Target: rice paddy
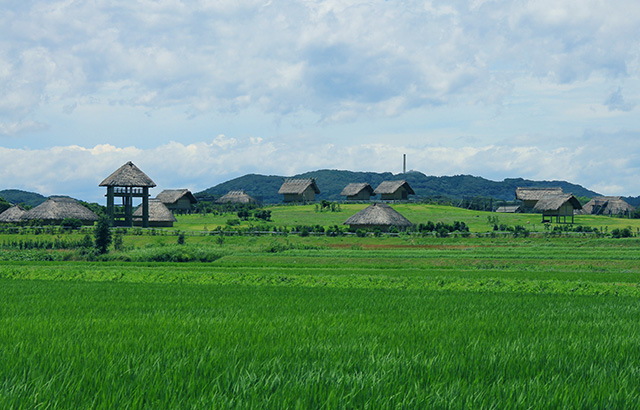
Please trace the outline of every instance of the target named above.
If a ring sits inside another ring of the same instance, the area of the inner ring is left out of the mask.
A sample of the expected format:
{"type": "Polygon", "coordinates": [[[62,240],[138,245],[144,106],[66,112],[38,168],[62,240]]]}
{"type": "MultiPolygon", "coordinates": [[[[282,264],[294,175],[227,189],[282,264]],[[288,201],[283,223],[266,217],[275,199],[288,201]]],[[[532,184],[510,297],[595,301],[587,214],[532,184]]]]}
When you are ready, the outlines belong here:
{"type": "Polygon", "coordinates": [[[416,235],[393,237],[304,237],[290,236],[187,237],[187,245],[175,245],[175,236],[125,237],[125,249],[96,262],[54,257],[70,250],[0,250],[0,409],[216,409],[220,408],[381,409],[443,408],[447,409],[596,408],[635,408],[640,400],[640,254],[638,238],[615,239],[590,236],[517,238],[426,238],[416,235]]]}

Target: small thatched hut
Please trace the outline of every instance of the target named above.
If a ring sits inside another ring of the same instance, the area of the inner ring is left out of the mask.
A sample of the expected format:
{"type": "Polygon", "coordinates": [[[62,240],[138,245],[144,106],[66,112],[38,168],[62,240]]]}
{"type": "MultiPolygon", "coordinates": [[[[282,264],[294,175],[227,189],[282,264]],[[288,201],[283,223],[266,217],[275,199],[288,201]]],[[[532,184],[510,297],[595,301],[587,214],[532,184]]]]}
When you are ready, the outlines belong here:
{"type": "Polygon", "coordinates": [[[547,188],[529,187],[518,187],[515,193],[516,199],[523,201],[523,204],[521,208],[521,212],[529,213],[533,211],[535,207],[537,202],[541,199],[546,196],[553,195],[560,195],[564,193],[561,187],[556,187],[547,188]]]}
{"type": "Polygon", "coordinates": [[[107,187],[107,213],[111,219],[114,225],[133,226],[133,198],[142,198],[142,203],[141,219],[143,228],[149,226],[148,222],[149,216],[149,189],[157,185],[149,177],[130,161],[129,161],[114,172],[100,183],[100,186],[107,187]],[[115,203],[115,197],[121,197],[124,211],[122,214],[116,212],[115,203]]]}
{"type": "Polygon", "coordinates": [[[85,225],[91,225],[99,219],[94,212],[79,203],[74,199],[66,197],[50,197],[47,201],[32,209],[23,214],[22,220],[40,220],[44,223],[58,225],[65,219],[70,218],[78,219],[85,225]]]}
{"type": "Polygon", "coordinates": [[[414,225],[412,223],[389,205],[382,203],[374,203],[366,208],[347,219],[343,225],[349,225],[351,229],[355,230],[359,229],[372,230],[377,228],[383,231],[387,231],[392,227],[397,227],[400,231],[414,225]]]}
{"type": "Polygon", "coordinates": [[[16,223],[20,222],[22,217],[26,212],[22,207],[16,205],[7,209],[0,214],[0,223],[16,223]]]}
{"type": "Polygon", "coordinates": [[[407,200],[409,195],[415,195],[415,193],[406,181],[402,180],[397,181],[384,181],[378,185],[373,194],[380,195],[381,200],[407,200]]]}
{"type": "Polygon", "coordinates": [[[320,194],[320,191],[314,179],[311,178],[307,179],[289,179],[285,180],[278,192],[278,194],[284,195],[283,202],[287,203],[294,202],[315,202],[315,194],[320,194]]]}
{"type": "Polygon", "coordinates": [[[370,200],[371,196],[375,196],[373,189],[369,183],[349,183],[342,191],[340,195],[345,196],[347,201],[366,201],[370,200]]]}
{"type": "Polygon", "coordinates": [[[538,200],[534,208],[534,211],[542,213],[542,222],[552,222],[554,217],[556,218],[556,222],[560,224],[560,219],[563,218],[563,222],[567,223],[567,217],[571,217],[571,223],[573,223],[575,210],[581,210],[582,206],[577,198],[571,194],[558,194],[556,195],[547,195],[538,200]]]}
{"type": "MultiPolygon", "coordinates": [[[[173,227],[174,222],[177,222],[177,220],[171,211],[159,200],[151,199],[149,202],[149,227],[173,227]]],[[[141,206],[133,213],[134,219],[134,224],[137,226],[141,226],[142,206],[141,206]]]]}
{"type": "Polygon", "coordinates": [[[226,194],[219,198],[215,203],[222,204],[228,203],[243,204],[255,204],[259,202],[256,199],[249,195],[243,190],[236,190],[234,191],[230,191],[226,194]]]}
{"type": "Polygon", "coordinates": [[[625,215],[635,211],[635,208],[618,196],[603,196],[593,198],[583,206],[583,213],[595,215],[606,215],[610,216],[617,215],[625,215]]]}
{"type": "Polygon", "coordinates": [[[198,202],[194,195],[187,189],[167,189],[169,190],[164,190],[157,195],[155,199],[161,201],[166,207],[172,211],[175,211],[183,213],[187,213],[191,211],[192,205],[198,202]]]}

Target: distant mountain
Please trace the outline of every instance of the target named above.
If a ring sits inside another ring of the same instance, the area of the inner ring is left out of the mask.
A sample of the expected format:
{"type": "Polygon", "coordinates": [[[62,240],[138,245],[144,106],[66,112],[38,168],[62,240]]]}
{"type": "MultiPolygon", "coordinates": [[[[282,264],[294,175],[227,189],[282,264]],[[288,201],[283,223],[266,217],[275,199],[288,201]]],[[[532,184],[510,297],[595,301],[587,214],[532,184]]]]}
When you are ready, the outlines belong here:
{"type": "MultiPolygon", "coordinates": [[[[441,177],[427,176],[419,172],[413,171],[402,174],[363,172],[357,172],[338,170],[319,170],[296,175],[290,178],[315,178],[321,193],[315,197],[319,200],[341,200],[340,193],[347,184],[353,182],[367,182],[375,189],[383,180],[406,180],[416,193],[416,199],[422,198],[443,196],[453,199],[480,197],[500,199],[509,201],[515,199],[515,191],[517,187],[560,187],[566,192],[579,196],[592,197],[601,195],[578,185],[563,181],[536,181],[519,178],[512,178],[501,181],[493,181],[480,177],[468,175],[445,176],[441,177]]],[[[199,200],[212,200],[232,190],[243,190],[253,197],[260,199],[265,203],[277,203],[282,202],[282,196],[277,193],[284,179],[289,177],[249,174],[220,184],[195,194],[199,200]]]]}
{"type": "Polygon", "coordinates": [[[48,198],[40,194],[36,193],[13,189],[8,189],[6,190],[0,190],[0,197],[13,204],[23,204],[35,207],[46,201],[48,198]]]}

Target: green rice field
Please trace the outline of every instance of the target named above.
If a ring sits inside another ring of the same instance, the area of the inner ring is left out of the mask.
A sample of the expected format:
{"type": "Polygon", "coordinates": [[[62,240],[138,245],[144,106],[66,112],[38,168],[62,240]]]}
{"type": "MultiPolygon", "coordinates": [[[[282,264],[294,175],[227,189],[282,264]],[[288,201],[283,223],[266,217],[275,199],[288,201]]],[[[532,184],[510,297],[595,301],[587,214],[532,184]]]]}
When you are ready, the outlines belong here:
{"type": "MultiPolygon", "coordinates": [[[[640,238],[617,239],[596,236],[440,238],[411,235],[372,237],[278,236],[187,236],[185,245],[176,245],[176,236],[125,235],[123,249],[98,260],[79,260],[73,250],[0,250],[0,409],[405,409],[606,409],[637,408],[640,394],[640,238]]],[[[175,229],[199,231],[198,223],[182,225],[183,218],[175,229]]]]}

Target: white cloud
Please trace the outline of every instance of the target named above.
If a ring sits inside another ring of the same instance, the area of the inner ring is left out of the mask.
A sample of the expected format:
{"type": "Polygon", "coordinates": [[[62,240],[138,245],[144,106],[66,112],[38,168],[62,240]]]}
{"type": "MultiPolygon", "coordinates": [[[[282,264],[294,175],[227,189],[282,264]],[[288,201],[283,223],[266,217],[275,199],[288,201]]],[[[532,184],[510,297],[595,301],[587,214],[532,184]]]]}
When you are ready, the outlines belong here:
{"type": "Polygon", "coordinates": [[[637,189],[632,176],[640,149],[621,136],[635,136],[639,129],[635,97],[640,91],[640,3],[629,0],[610,3],[599,1],[507,0],[441,1],[314,0],[160,1],[95,0],[91,2],[36,0],[29,2],[10,2],[0,16],[0,143],[3,147],[2,160],[20,167],[29,164],[35,171],[1,181],[50,181],[38,187],[61,194],[74,184],[90,187],[87,178],[100,178],[130,159],[174,186],[188,184],[202,189],[228,178],[247,172],[290,174],[320,167],[383,171],[393,168],[388,162],[406,152],[416,164],[413,168],[437,175],[469,173],[490,177],[575,178],[576,182],[632,191],[637,189]],[[43,177],[47,168],[69,171],[67,185],[43,177]]]}

